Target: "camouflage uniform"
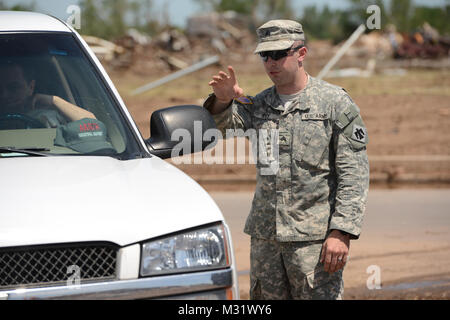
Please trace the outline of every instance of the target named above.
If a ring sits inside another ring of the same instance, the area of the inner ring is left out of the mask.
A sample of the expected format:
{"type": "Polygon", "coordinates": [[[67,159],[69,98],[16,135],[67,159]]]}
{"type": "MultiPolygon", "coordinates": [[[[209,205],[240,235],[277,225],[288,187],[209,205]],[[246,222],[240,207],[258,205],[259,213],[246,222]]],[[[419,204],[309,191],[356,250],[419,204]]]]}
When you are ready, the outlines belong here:
{"type": "Polygon", "coordinates": [[[291,299],[308,300],[337,300],[342,299],[343,292],[342,269],[330,275],[324,271],[323,264],[319,264],[319,259],[323,241],[287,242],[282,242],[271,240],[260,239],[253,237],[251,239],[251,270],[250,279],[251,283],[250,298],[254,300],[268,299],[273,300],[282,299],[287,300],[291,299]]]}
{"type": "MultiPolygon", "coordinates": [[[[339,299],[343,294],[342,270],[330,275],[324,271],[319,261],[322,244],[331,230],[336,229],[348,233],[353,240],[359,238],[369,183],[369,168],[366,150],[368,139],[367,132],[357,106],[343,89],[309,76],[307,85],[299,94],[297,100],[286,108],[273,86],[253,97],[243,97],[233,100],[231,106],[221,113],[213,116],[223,135],[226,129],[259,130],[275,129],[278,133],[278,156],[276,170],[267,175],[267,164],[257,161],[257,183],[250,213],[247,219],[244,231],[252,237],[251,256],[251,299],[286,299],[290,298],[339,299]]],[[[263,139],[264,150],[270,153],[274,147],[270,139],[263,139]]],[[[205,102],[204,107],[209,108],[216,98],[212,94],[205,102]]],[[[259,135],[259,145],[264,135],[259,135]]]]}

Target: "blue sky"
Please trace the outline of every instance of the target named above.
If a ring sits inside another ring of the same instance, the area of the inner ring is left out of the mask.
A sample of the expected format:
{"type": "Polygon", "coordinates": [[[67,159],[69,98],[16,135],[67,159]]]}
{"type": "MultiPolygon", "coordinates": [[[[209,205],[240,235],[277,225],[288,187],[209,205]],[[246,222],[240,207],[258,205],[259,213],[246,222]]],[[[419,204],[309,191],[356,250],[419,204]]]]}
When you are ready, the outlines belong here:
{"type": "MultiPolygon", "coordinates": [[[[184,26],[188,17],[196,13],[200,13],[200,8],[194,0],[153,0],[155,10],[162,10],[166,5],[167,7],[169,15],[170,23],[175,25],[184,26]]],[[[61,19],[66,20],[70,15],[66,13],[66,9],[72,4],[77,4],[79,0],[2,0],[7,5],[36,3],[37,11],[51,14],[61,19]]],[[[322,6],[326,4],[331,8],[346,8],[348,3],[346,0],[293,0],[292,3],[297,15],[300,16],[302,12],[302,8],[306,6],[315,5],[322,6]]],[[[420,5],[437,6],[443,6],[447,2],[444,0],[414,0],[413,2],[420,5]]]]}

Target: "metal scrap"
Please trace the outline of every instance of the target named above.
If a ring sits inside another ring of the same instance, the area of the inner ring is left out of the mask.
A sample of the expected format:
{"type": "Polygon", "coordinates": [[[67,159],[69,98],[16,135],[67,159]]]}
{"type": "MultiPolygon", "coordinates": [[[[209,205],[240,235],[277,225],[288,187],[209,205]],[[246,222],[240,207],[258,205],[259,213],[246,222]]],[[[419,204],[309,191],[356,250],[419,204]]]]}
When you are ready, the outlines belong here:
{"type": "Polygon", "coordinates": [[[189,67],[169,75],[138,88],[132,92],[132,95],[137,95],[147,91],[155,88],[166,83],[174,80],[196,71],[215,63],[219,62],[219,56],[214,56],[205,59],[189,67]]]}

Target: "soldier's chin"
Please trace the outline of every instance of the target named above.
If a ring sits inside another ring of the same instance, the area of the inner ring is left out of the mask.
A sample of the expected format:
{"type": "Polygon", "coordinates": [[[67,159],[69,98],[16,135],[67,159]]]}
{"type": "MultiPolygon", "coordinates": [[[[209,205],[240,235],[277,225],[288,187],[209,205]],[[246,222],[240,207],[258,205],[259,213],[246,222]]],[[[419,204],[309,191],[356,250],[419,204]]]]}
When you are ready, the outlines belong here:
{"type": "Polygon", "coordinates": [[[277,84],[278,80],[279,79],[271,74],[269,74],[269,78],[271,79],[274,84],[277,84]]]}

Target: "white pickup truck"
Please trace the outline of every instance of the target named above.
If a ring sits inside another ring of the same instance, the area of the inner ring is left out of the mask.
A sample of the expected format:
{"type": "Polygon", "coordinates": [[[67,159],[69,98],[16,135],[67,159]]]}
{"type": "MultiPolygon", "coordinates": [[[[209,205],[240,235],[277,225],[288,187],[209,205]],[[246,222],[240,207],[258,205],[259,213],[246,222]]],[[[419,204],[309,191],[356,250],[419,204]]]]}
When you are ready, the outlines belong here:
{"type": "MultiPolygon", "coordinates": [[[[194,136],[194,122],[199,120],[204,131],[215,127],[209,112],[198,106],[181,106],[162,109],[151,115],[151,138],[144,140],[120,96],[99,61],[79,34],[64,22],[46,15],[34,13],[0,11],[0,267],[0,299],[239,299],[235,262],[229,229],[220,210],[210,196],[191,178],[160,158],[169,158],[179,141],[172,141],[172,132],[181,128],[194,136]]],[[[213,143],[192,141],[192,145],[205,149],[213,143]]]]}

